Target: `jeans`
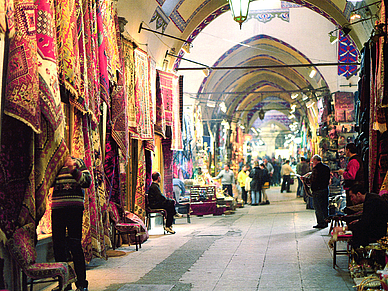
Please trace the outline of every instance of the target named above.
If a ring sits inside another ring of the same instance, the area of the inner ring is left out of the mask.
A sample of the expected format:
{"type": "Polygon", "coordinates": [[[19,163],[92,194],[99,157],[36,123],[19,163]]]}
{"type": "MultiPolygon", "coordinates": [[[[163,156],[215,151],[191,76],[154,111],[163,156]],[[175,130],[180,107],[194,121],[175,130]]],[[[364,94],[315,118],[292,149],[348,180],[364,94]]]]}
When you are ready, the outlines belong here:
{"type": "Polygon", "coordinates": [[[283,179],[281,187],[281,194],[283,191],[290,192],[290,182],[291,176],[289,175],[283,175],[283,179]]]}
{"type": "Polygon", "coordinates": [[[256,205],[260,203],[261,201],[261,191],[259,190],[251,190],[252,204],[252,205],[256,205]]]}
{"type": "Polygon", "coordinates": [[[327,225],[327,223],[325,220],[328,216],[328,200],[329,190],[328,188],[326,189],[313,191],[312,193],[313,199],[313,204],[315,211],[318,226],[319,225],[327,225]]]}
{"type": "Polygon", "coordinates": [[[247,190],[246,192],[245,187],[241,187],[242,193],[242,199],[246,205],[247,202],[247,190]]]}
{"type": "Polygon", "coordinates": [[[52,235],[54,255],[56,262],[65,262],[70,260],[70,252],[73,259],[75,271],[77,278],[76,287],[87,288],[89,283],[86,279],[86,271],[84,254],[81,242],[82,234],[83,208],[69,208],[57,209],[52,209],[52,235]],[[66,234],[66,228],[67,230],[67,237],[66,234]]]}
{"type": "Polygon", "coordinates": [[[223,184],[222,186],[222,190],[225,190],[226,188],[226,191],[224,191],[225,194],[231,196],[229,197],[233,197],[233,193],[232,186],[231,184],[223,184]]]}
{"type": "Polygon", "coordinates": [[[302,180],[298,177],[298,184],[297,193],[297,197],[302,197],[304,196],[303,189],[303,184],[302,180]]]}

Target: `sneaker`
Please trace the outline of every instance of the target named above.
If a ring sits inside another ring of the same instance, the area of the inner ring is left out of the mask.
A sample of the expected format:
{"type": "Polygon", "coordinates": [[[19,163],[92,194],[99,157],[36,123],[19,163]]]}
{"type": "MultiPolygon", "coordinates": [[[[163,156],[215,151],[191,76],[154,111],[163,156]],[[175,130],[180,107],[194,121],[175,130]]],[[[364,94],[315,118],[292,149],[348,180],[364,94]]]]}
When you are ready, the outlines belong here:
{"type": "Polygon", "coordinates": [[[269,199],[268,201],[267,199],[266,204],[268,204],[269,206],[270,202],[269,199]]]}
{"type": "Polygon", "coordinates": [[[178,213],[174,215],[174,218],[183,218],[183,215],[179,213],[178,213]]]}
{"type": "Polygon", "coordinates": [[[171,234],[175,234],[175,231],[170,227],[165,227],[164,230],[169,233],[171,234]]]}

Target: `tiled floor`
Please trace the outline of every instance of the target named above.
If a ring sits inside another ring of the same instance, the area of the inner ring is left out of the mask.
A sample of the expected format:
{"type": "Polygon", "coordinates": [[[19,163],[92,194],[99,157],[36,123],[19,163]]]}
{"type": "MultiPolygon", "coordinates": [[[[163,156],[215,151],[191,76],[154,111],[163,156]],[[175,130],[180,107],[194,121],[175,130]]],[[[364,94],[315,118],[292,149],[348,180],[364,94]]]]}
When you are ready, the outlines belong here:
{"type": "Polygon", "coordinates": [[[126,256],[109,258],[108,260],[94,259],[88,267],[87,276],[90,286],[89,290],[118,290],[122,291],[133,290],[189,290],[198,291],[217,290],[221,291],[236,290],[242,291],[259,290],[331,290],[355,290],[347,268],[347,258],[343,256],[337,258],[338,268],[332,269],[332,253],[328,246],[328,229],[318,230],[311,228],[316,224],[314,210],[307,210],[302,198],[295,198],[295,193],[279,194],[279,186],[267,190],[271,204],[262,206],[247,206],[237,209],[234,215],[194,217],[189,225],[185,218],[177,220],[174,226],[176,235],[163,235],[162,228],[156,229],[137,253],[134,246],[124,246],[118,249],[126,252],[126,256]]]}

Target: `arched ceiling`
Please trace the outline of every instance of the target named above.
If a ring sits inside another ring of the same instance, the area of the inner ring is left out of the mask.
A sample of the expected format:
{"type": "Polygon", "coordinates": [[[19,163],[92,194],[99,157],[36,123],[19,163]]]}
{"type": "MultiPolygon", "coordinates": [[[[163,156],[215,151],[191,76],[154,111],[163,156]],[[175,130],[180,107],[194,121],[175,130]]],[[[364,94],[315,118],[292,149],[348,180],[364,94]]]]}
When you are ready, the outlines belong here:
{"type": "MultiPolygon", "coordinates": [[[[300,117],[307,115],[304,97],[302,93],[310,97],[330,93],[329,87],[334,86],[327,82],[322,68],[315,67],[317,74],[312,79],[309,75],[314,66],[300,67],[283,67],[290,64],[312,64],[316,62],[293,45],[266,33],[258,33],[250,36],[236,44],[230,46],[218,55],[208,76],[204,78],[197,91],[197,100],[202,103],[203,119],[210,119],[225,118],[249,126],[257,122],[258,113],[260,109],[270,113],[265,119],[266,123],[271,115],[274,122],[279,122],[286,126],[291,122],[287,117],[292,105],[296,106],[294,116],[300,121],[300,117]],[[224,102],[226,109],[224,114],[220,106],[212,107],[205,106],[207,101],[215,101],[218,105],[224,102]],[[239,69],[221,70],[222,67],[251,67],[248,69],[239,69]],[[300,92],[297,98],[291,98],[292,93],[300,92]]],[[[152,45],[152,56],[160,67],[166,58],[166,46],[174,49],[181,58],[185,55],[181,49],[183,42],[166,38],[162,41],[158,38],[138,33],[138,26],[140,22],[146,23],[149,27],[163,33],[167,33],[194,43],[198,35],[210,24],[216,21],[219,16],[229,11],[229,6],[226,0],[149,0],[145,1],[131,0],[119,0],[118,5],[119,15],[131,20],[126,30],[138,43],[147,44],[148,50],[152,45]]],[[[340,28],[348,24],[351,12],[354,8],[353,3],[343,0],[292,0],[279,2],[281,8],[294,7],[298,6],[304,7],[325,18],[327,22],[336,27],[340,28]]],[[[354,46],[360,49],[365,41],[369,39],[373,26],[371,21],[353,25],[349,35],[354,46]]],[[[178,70],[183,68],[179,59],[169,58],[169,67],[178,70]]],[[[279,9],[270,17],[287,18],[287,9],[279,9]]],[[[378,5],[370,5],[369,10],[371,15],[377,13],[378,5]]],[[[373,0],[364,0],[359,6],[373,3],[373,0]]],[[[310,20],[306,18],[305,26],[311,26],[310,20]]],[[[250,3],[258,2],[266,0],[255,0],[250,3]]],[[[270,14],[263,14],[264,18],[270,14]]]]}

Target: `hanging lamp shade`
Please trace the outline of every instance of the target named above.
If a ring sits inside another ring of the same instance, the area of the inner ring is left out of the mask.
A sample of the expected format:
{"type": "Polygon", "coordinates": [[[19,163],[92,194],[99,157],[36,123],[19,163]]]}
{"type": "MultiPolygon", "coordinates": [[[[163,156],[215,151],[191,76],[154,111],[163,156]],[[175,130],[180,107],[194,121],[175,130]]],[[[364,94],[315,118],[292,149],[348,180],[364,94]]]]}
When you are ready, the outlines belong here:
{"type": "Polygon", "coordinates": [[[234,20],[239,23],[241,29],[242,24],[247,18],[249,8],[249,4],[250,0],[228,0],[233,16],[234,20]]]}

